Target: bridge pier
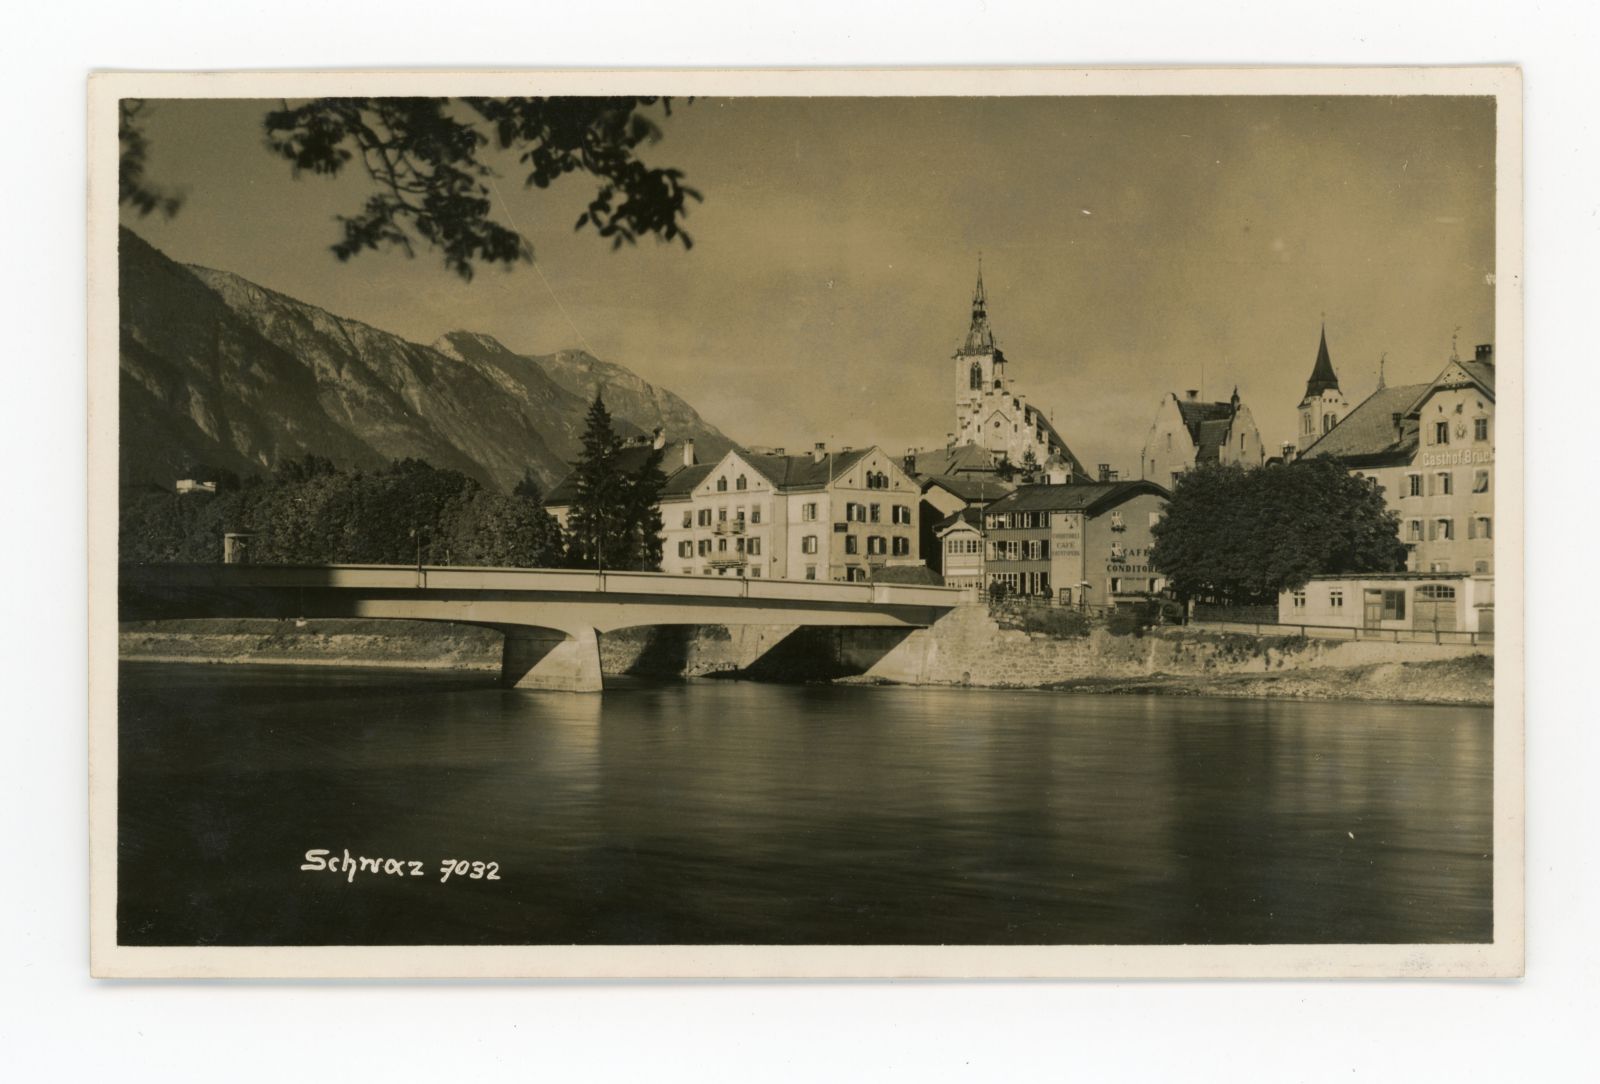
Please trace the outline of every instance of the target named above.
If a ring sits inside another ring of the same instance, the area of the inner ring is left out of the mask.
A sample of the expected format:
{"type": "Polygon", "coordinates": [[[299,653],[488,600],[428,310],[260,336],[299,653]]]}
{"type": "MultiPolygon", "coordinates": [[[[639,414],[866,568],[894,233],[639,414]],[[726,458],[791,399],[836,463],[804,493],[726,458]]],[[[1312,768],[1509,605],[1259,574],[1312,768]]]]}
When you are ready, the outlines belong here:
{"type": "Polygon", "coordinates": [[[601,692],[603,687],[597,631],[592,628],[581,628],[569,634],[558,630],[526,627],[506,627],[502,658],[501,685],[521,689],[593,693],[601,692]]]}

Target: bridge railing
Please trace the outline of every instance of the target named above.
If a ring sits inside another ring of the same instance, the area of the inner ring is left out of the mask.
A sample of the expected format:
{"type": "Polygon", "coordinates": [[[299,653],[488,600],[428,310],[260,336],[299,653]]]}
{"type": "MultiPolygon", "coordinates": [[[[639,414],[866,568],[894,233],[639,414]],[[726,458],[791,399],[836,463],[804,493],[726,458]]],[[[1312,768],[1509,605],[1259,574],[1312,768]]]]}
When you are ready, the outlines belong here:
{"type": "Polygon", "coordinates": [[[414,589],[474,591],[525,591],[665,597],[690,595],[711,598],[949,607],[970,599],[973,593],[967,588],[898,584],[851,583],[621,571],[596,571],[487,567],[343,564],[314,566],[198,564],[190,565],[167,564],[124,567],[121,576],[155,585],[271,587],[275,588],[414,589]]]}

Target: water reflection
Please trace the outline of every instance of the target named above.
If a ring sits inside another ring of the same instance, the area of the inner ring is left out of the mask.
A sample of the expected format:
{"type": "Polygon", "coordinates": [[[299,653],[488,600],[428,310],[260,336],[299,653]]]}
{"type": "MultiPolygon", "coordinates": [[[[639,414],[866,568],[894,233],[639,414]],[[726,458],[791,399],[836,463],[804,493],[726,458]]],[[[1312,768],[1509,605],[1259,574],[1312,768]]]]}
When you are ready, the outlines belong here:
{"type": "Polygon", "coordinates": [[[504,692],[482,678],[418,673],[123,664],[121,697],[120,928],[125,944],[518,943],[1089,943],[1454,941],[1490,938],[1490,712],[1472,709],[706,682],[618,688],[600,697],[504,692]],[[306,849],[424,860],[429,875],[412,879],[300,872],[306,849]],[[438,880],[437,865],[448,857],[499,862],[500,881],[438,880]]]}

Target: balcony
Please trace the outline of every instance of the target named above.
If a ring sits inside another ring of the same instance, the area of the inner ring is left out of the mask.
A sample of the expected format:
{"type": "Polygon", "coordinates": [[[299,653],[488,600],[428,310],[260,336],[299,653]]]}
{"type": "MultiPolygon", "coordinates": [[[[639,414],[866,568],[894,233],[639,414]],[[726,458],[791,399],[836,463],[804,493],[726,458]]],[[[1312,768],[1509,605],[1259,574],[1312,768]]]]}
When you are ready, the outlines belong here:
{"type": "Polygon", "coordinates": [[[741,535],[745,533],[745,521],[740,519],[720,520],[715,524],[714,533],[720,535],[741,535]]]}
{"type": "Polygon", "coordinates": [[[742,567],[748,564],[747,556],[742,553],[719,553],[710,556],[705,559],[706,566],[712,568],[723,568],[742,567]]]}

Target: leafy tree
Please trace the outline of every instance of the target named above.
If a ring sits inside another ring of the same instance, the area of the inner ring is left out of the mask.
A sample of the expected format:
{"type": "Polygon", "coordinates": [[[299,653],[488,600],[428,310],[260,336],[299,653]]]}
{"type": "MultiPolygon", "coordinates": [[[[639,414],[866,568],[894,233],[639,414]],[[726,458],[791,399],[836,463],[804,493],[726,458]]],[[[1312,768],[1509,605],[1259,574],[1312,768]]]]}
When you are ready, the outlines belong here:
{"type": "MultiPolygon", "coordinates": [[[[491,149],[514,153],[526,171],[524,186],[544,189],[569,172],[587,173],[600,183],[574,229],[592,228],[616,248],[645,236],[693,245],[681,224],[689,201],[702,198],[677,169],[646,166],[638,157],[639,148],[659,141],[662,130],[646,111],[658,104],[670,116],[672,99],[649,97],[404,98],[320,98],[271,110],[262,121],[269,148],[299,173],[337,176],[352,162],[359,162],[375,189],[356,213],[339,216],[343,236],[330,247],[342,262],[366,250],[393,247],[413,256],[416,240],[439,250],[448,269],[469,280],[476,266],[533,259],[532,247],[523,235],[491,218],[495,172],[484,156],[491,149]]],[[[120,103],[120,200],[145,215],[158,211],[170,216],[178,211],[182,198],[148,182],[143,174],[149,145],[140,120],[144,103],[131,98],[120,103]]]]}
{"type": "Polygon", "coordinates": [[[1183,599],[1204,599],[1229,604],[1259,604],[1275,601],[1281,590],[1297,588],[1316,575],[1395,571],[1404,568],[1407,550],[1398,538],[1398,517],[1386,507],[1381,493],[1369,481],[1351,476],[1343,466],[1328,456],[1247,470],[1237,465],[1203,465],[1179,478],[1164,514],[1153,529],[1152,566],[1168,577],[1173,592],[1183,599]]]}
{"type": "Polygon", "coordinates": [[[1030,482],[1034,481],[1039,469],[1039,463],[1033,448],[1029,447],[1025,451],[1020,468],[1024,479],[1030,482]]]}

